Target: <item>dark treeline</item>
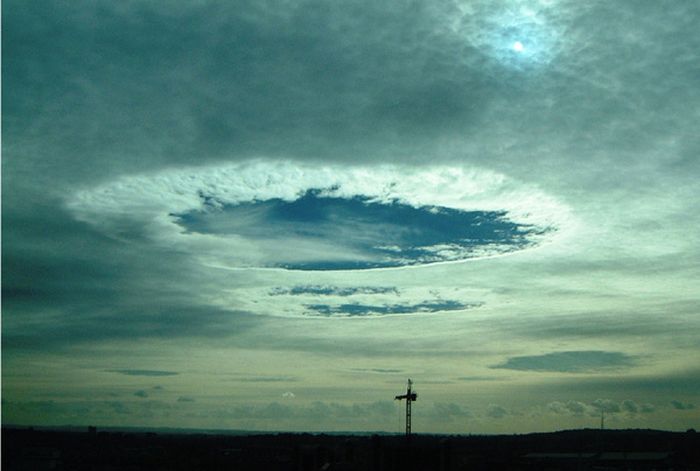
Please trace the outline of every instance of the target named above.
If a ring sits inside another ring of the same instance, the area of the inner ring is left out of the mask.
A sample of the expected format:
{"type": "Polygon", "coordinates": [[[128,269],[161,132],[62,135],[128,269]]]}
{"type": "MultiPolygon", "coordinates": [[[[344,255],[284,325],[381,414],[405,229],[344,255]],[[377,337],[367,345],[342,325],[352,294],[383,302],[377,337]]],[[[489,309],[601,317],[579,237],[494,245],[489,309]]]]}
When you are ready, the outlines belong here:
{"type": "Polygon", "coordinates": [[[647,430],[582,430],[520,435],[475,436],[414,435],[408,441],[404,436],[299,434],[284,433],[259,435],[227,435],[100,431],[92,427],[83,431],[38,430],[23,428],[2,428],[2,469],[7,471],[44,469],[105,471],[112,470],[198,470],[361,471],[378,471],[537,470],[700,470],[700,434],[690,431],[682,433],[647,430]]]}

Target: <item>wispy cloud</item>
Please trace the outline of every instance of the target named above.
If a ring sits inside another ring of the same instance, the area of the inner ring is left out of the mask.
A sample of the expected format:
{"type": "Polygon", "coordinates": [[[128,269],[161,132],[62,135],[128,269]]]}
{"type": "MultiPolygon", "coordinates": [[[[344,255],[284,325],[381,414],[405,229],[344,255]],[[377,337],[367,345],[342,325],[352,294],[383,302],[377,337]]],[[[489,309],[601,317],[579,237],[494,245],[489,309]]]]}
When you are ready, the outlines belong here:
{"type": "Polygon", "coordinates": [[[564,403],[559,401],[555,401],[548,404],[548,408],[549,410],[558,414],[567,413],[565,414],[582,415],[588,413],[591,409],[591,407],[585,404],[578,401],[568,401],[564,403]]]}
{"type": "Polygon", "coordinates": [[[620,404],[612,400],[606,399],[597,399],[590,404],[596,409],[602,412],[611,413],[616,413],[621,411],[620,404]]]}
{"type": "Polygon", "coordinates": [[[472,382],[479,382],[483,381],[487,382],[494,381],[503,381],[508,379],[506,378],[494,376],[482,376],[476,375],[474,376],[465,376],[455,378],[459,381],[472,382]]]}
{"type": "Polygon", "coordinates": [[[295,382],[299,381],[299,378],[292,376],[243,376],[241,377],[237,377],[232,380],[236,382],[259,383],[266,383],[289,382],[295,382]]]}
{"type": "Polygon", "coordinates": [[[496,419],[501,419],[509,414],[508,410],[501,406],[496,404],[492,404],[487,407],[486,414],[489,417],[496,419]]]}
{"type": "Polygon", "coordinates": [[[546,409],[556,414],[562,414],[576,416],[588,416],[592,417],[599,416],[602,412],[608,414],[624,413],[630,416],[635,416],[638,414],[649,414],[655,412],[657,408],[654,404],[646,403],[640,404],[635,401],[630,399],[626,399],[619,402],[609,399],[597,399],[589,403],[571,400],[565,402],[555,401],[548,404],[546,409]]]}
{"type": "Polygon", "coordinates": [[[391,368],[352,368],[351,371],[360,372],[364,372],[386,374],[390,374],[401,373],[406,370],[391,368]]]}
{"type": "Polygon", "coordinates": [[[446,420],[461,419],[468,418],[473,416],[472,412],[467,408],[455,403],[449,402],[451,403],[433,403],[433,413],[436,418],[446,420]]]}
{"type": "Polygon", "coordinates": [[[171,376],[178,375],[178,372],[162,370],[153,370],[131,369],[114,369],[110,370],[105,370],[108,372],[117,373],[129,376],[147,376],[154,377],[167,376],[171,376]]]}
{"type": "Polygon", "coordinates": [[[501,364],[493,366],[491,368],[531,371],[581,373],[629,368],[637,363],[637,359],[620,352],[594,351],[564,351],[532,356],[511,357],[501,364]]]}
{"type": "Polygon", "coordinates": [[[333,296],[345,297],[360,294],[398,294],[398,289],[395,287],[374,287],[370,286],[348,287],[329,286],[317,285],[299,285],[288,288],[276,287],[270,290],[270,296],[287,295],[295,296],[300,295],[333,296]]]}
{"type": "Polygon", "coordinates": [[[674,400],[670,402],[674,409],[679,410],[690,410],[695,409],[695,404],[691,403],[686,403],[676,400],[674,400]]]}
{"type": "Polygon", "coordinates": [[[336,305],[318,304],[304,305],[310,310],[325,316],[369,316],[399,314],[424,313],[432,313],[445,311],[464,310],[479,307],[480,304],[467,304],[452,300],[442,300],[440,301],[427,301],[415,304],[372,305],[358,304],[344,304],[336,305]]]}

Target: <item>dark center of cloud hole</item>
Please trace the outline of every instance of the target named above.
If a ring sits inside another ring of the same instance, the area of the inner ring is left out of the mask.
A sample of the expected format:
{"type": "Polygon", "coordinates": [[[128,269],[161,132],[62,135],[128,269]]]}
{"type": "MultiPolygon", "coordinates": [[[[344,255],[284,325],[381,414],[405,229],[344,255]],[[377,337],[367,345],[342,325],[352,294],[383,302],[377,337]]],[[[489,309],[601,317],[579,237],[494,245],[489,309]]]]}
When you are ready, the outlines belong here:
{"type": "Polygon", "coordinates": [[[476,256],[470,254],[481,248],[489,248],[502,253],[522,249],[534,244],[528,237],[538,232],[533,228],[510,222],[505,211],[463,211],[452,208],[433,206],[416,207],[397,201],[386,203],[373,202],[367,197],[342,198],[321,196],[320,190],[310,190],[294,201],[273,199],[235,204],[220,204],[213,198],[202,195],[205,209],[172,215],[189,233],[235,235],[266,243],[287,244],[292,252],[294,245],[300,241],[338,247],[338,256],[330,255],[277,261],[271,266],[301,270],[327,270],[395,267],[464,259],[476,256]]]}

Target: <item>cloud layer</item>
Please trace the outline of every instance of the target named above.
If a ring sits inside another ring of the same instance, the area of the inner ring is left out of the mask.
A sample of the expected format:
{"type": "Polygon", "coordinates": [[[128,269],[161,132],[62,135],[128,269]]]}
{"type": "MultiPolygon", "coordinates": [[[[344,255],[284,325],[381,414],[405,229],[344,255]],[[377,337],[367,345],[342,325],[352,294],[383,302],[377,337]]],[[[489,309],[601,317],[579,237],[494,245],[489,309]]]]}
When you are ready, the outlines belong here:
{"type": "Polygon", "coordinates": [[[90,2],[10,0],[3,3],[2,283],[3,422],[34,424],[126,424],[268,429],[275,424],[288,430],[401,429],[400,410],[391,401],[411,376],[421,394],[416,409],[416,431],[505,432],[596,426],[602,409],[610,426],[683,430],[697,426],[700,252],[697,176],[700,172],[698,59],[700,7],[690,2],[589,1],[302,1],[90,2]],[[466,242],[443,225],[468,212],[472,241],[466,242]],[[367,269],[320,270],[319,259],[367,269]],[[368,420],[352,421],[360,411],[368,420]]]}
{"type": "Polygon", "coordinates": [[[557,372],[580,373],[596,371],[616,370],[633,366],[638,362],[635,358],[620,352],[592,351],[566,351],[564,352],[554,352],[542,355],[513,357],[508,359],[503,363],[492,367],[505,369],[530,371],[552,371],[557,372]]]}

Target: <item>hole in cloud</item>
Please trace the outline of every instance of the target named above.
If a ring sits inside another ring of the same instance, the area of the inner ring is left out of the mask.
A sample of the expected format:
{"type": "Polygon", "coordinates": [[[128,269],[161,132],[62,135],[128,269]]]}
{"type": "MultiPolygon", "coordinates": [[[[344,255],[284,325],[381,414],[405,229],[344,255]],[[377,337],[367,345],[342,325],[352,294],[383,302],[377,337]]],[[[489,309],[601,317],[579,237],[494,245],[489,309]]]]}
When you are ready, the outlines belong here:
{"type": "Polygon", "coordinates": [[[485,169],[453,166],[315,166],[298,162],[265,160],[200,168],[181,168],[150,174],[121,177],[94,188],[78,190],[66,202],[67,208],[82,221],[123,242],[150,243],[158,249],[165,248],[197,266],[204,287],[215,290],[206,301],[224,309],[284,317],[363,318],[385,315],[426,314],[469,309],[480,305],[481,292],[464,287],[390,283],[365,270],[413,269],[437,263],[458,262],[508,255],[560,243],[577,228],[569,207],[536,187],[485,169]],[[257,281],[235,287],[225,282],[229,272],[248,271],[257,281]]]}
{"type": "Polygon", "coordinates": [[[396,287],[374,287],[370,286],[352,287],[345,287],[313,285],[301,285],[288,288],[279,287],[272,289],[268,294],[272,296],[282,296],[286,295],[297,296],[307,295],[322,296],[333,296],[346,297],[356,295],[394,294],[398,296],[398,291],[396,287]]]}
{"type": "MultiPolygon", "coordinates": [[[[259,308],[262,299],[268,299],[275,307],[275,315],[311,318],[313,317],[331,319],[369,318],[379,316],[429,314],[451,311],[460,311],[481,307],[484,303],[473,298],[480,296],[478,292],[465,288],[440,289],[435,287],[404,287],[400,289],[395,286],[354,286],[314,285],[310,284],[285,287],[276,287],[268,290],[254,289],[236,290],[234,296],[239,307],[243,303],[253,309],[259,308]]],[[[323,276],[331,272],[320,272],[316,275],[323,276]]]]}
{"type": "Polygon", "coordinates": [[[358,316],[370,316],[396,314],[429,313],[433,313],[445,311],[463,310],[480,306],[482,304],[476,303],[470,304],[453,301],[429,301],[421,303],[411,304],[374,305],[350,303],[334,305],[326,304],[308,304],[304,306],[313,312],[323,316],[345,316],[349,317],[358,316]]]}
{"type": "Polygon", "coordinates": [[[297,199],[289,201],[276,198],[264,201],[244,202],[236,205],[213,203],[210,198],[205,198],[204,209],[173,215],[179,224],[190,233],[236,236],[256,241],[260,250],[278,255],[269,266],[297,270],[345,270],[396,267],[474,258],[485,253],[500,254],[522,249],[536,244],[530,236],[543,234],[543,230],[509,221],[505,211],[466,211],[433,205],[416,207],[398,201],[376,202],[365,196],[346,198],[325,196],[322,189],[310,189],[297,199]],[[279,246],[287,249],[279,253],[279,246]]]}
{"type": "Polygon", "coordinates": [[[206,265],[222,268],[266,268],[296,270],[348,270],[404,267],[443,262],[453,262],[512,253],[551,241],[564,230],[570,217],[568,208],[536,188],[513,181],[500,174],[484,170],[453,167],[414,168],[393,166],[365,167],[312,167],[290,162],[251,162],[244,164],[164,172],[150,176],[125,177],[97,188],[76,193],[67,205],[77,217],[116,237],[140,239],[144,237],[194,257],[206,265]]]}

